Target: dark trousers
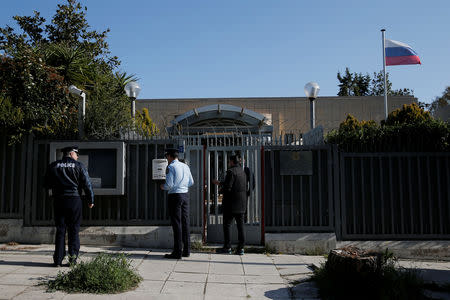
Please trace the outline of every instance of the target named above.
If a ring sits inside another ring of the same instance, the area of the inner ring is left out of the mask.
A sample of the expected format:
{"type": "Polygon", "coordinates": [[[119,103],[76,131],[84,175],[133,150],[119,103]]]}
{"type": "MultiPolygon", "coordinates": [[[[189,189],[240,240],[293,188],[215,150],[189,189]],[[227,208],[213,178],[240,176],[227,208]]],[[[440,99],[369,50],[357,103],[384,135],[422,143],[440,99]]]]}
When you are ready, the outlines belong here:
{"type": "Polygon", "coordinates": [[[70,262],[78,257],[80,246],[79,233],[82,211],[81,199],[78,197],[59,197],[55,199],[54,206],[55,224],[56,228],[55,243],[55,251],[53,257],[55,264],[60,264],[66,255],[65,244],[65,234],[67,228],[68,236],[68,250],[70,258],[69,257],[70,262]]]}
{"type": "Polygon", "coordinates": [[[173,230],[174,240],[173,254],[177,255],[186,254],[190,254],[190,248],[189,207],[189,193],[175,193],[168,195],[168,205],[171,222],[173,230]]]}
{"type": "Polygon", "coordinates": [[[231,236],[230,229],[233,219],[233,217],[236,221],[238,232],[238,250],[243,249],[244,247],[245,242],[244,225],[244,213],[229,213],[225,212],[223,216],[223,220],[224,242],[224,248],[231,248],[231,236]]]}

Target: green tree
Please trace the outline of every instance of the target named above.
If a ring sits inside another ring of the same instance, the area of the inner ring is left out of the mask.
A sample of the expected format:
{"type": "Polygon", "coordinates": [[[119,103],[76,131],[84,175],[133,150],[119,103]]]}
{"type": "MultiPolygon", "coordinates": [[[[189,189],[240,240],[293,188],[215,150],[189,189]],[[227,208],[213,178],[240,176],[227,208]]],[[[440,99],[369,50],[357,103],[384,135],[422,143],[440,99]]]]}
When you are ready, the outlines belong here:
{"type": "Polygon", "coordinates": [[[109,28],[101,32],[95,30],[91,30],[86,18],[87,7],[83,7],[76,0],[67,0],[66,4],[59,4],[55,14],[49,24],[45,25],[46,19],[41,17],[39,12],[34,11],[34,16],[14,16],[13,18],[17,23],[22,31],[21,35],[8,26],[0,29],[0,51],[3,50],[6,54],[13,55],[16,49],[25,46],[40,46],[44,44],[57,44],[62,43],[66,44],[70,47],[81,48],[91,55],[98,63],[106,64],[111,68],[117,67],[121,63],[116,56],[110,56],[109,46],[106,41],[109,28]]]}
{"type": "Polygon", "coordinates": [[[143,108],[142,112],[136,111],[136,129],[139,134],[145,137],[149,137],[157,135],[159,132],[159,130],[156,125],[153,121],[150,116],[147,108],[143,108]]]}
{"type": "Polygon", "coordinates": [[[447,106],[450,104],[450,86],[447,86],[442,95],[443,96],[437,97],[436,97],[434,101],[432,101],[428,108],[429,108],[430,113],[434,116],[435,115],[437,110],[442,107],[447,106]]]}
{"type": "MultiPolygon", "coordinates": [[[[377,73],[375,71],[371,82],[370,94],[368,95],[373,96],[383,96],[384,94],[384,83],[383,72],[381,71],[377,73]]],[[[392,90],[392,84],[389,79],[389,74],[387,71],[386,76],[386,84],[388,92],[387,94],[390,95],[396,96],[409,95],[413,96],[413,92],[411,89],[407,88],[392,90]]]]}
{"type": "Polygon", "coordinates": [[[67,93],[67,89],[62,78],[55,69],[43,63],[42,57],[37,53],[28,49],[24,49],[21,54],[14,57],[10,57],[3,55],[0,58],[0,96],[2,107],[0,110],[1,115],[0,117],[2,129],[10,138],[10,142],[15,142],[19,140],[24,133],[35,132],[41,134],[50,134],[56,136],[61,135],[64,131],[71,132],[76,131],[76,119],[77,109],[76,102],[67,93]],[[10,116],[18,116],[11,119],[10,116]]]}
{"type": "Polygon", "coordinates": [[[333,130],[328,133],[326,137],[326,142],[330,144],[337,144],[342,150],[352,152],[416,151],[420,152],[439,151],[450,151],[450,126],[446,123],[432,118],[429,112],[425,111],[414,102],[390,113],[386,121],[381,121],[380,126],[374,121],[358,121],[355,117],[348,115],[345,121],[342,122],[337,130],[333,130]]]}
{"type": "Polygon", "coordinates": [[[77,133],[76,118],[79,98],[68,94],[67,87],[73,84],[85,91],[87,95],[87,111],[85,132],[89,138],[112,138],[120,136],[121,129],[132,126],[129,108],[129,101],[124,92],[123,88],[126,83],[135,78],[124,73],[116,72],[115,69],[120,63],[117,57],[111,55],[106,40],[109,29],[101,32],[91,30],[86,19],[86,8],[75,0],[69,0],[64,4],[59,5],[49,25],[35,10],[34,16],[14,16],[20,28],[21,34],[8,26],[0,29],[0,54],[2,61],[0,72],[1,89],[0,96],[4,103],[8,103],[1,111],[0,121],[20,109],[22,113],[22,123],[12,127],[5,122],[1,124],[12,128],[16,135],[33,131],[52,137],[71,137],[77,133]],[[14,72],[15,68],[19,68],[21,72],[14,72]],[[32,75],[39,72],[39,76],[32,75]],[[25,63],[34,64],[29,66],[25,63]]]}
{"type": "Polygon", "coordinates": [[[364,75],[361,73],[351,73],[347,67],[343,75],[338,71],[337,78],[339,81],[339,89],[338,96],[364,96],[368,95],[369,91],[370,77],[368,74],[364,75]]]}
{"type": "Polygon", "coordinates": [[[409,105],[404,104],[402,108],[391,112],[388,117],[386,121],[381,121],[382,124],[387,126],[400,125],[417,125],[422,123],[431,122],[432,118],[430,113],[419,107],[419,105],[415,103],[412,103],[409,105]]]}
{"type": "MultiPolygon", "coordinates": [[[[351,73],[347,67],[343,75],[338,71],[337,78],[339,82],[338,87],[339,87],[338,96],[380,96],[384,95],[384,84],[383,73],[382,71],[378,72],[379,73],[374,72],[372,79],[369,74],[364,75],[361,73],[351,73]]],[[[386,80],[388,92],[388,95],[413,95],[413,91],[407,88],[395,90],[392,90],[392,84],[389,80],[389,75],[390,74],[386,73],[386,80]]]]}

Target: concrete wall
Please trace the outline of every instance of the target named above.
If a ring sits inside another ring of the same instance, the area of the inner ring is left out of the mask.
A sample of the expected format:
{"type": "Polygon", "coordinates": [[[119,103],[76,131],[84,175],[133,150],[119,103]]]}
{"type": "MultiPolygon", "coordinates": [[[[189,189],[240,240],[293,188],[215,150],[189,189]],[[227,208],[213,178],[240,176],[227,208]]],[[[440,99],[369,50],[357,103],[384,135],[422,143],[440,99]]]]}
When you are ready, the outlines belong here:
{"type": "MultiPolygon", "coordinates": [[[[138,99],[136,102],[136,108],[140,110],[147,108],[152,119],[160,129],[164,130],[165,127],[171,126],[171,122],[175,117],[195,108],[215,104],[228,104],[246,108],[265,115],[270,114],[272,117],[272,124],[274,128],[274,132],[278,135],[282,133],[292,133],[296,134],[306,132],[310,129],[310,120],[309,116],[310,112],[309,100],[304,97],[262,97],[258,98],[222,98],[176,99],[138,99]]],[[[346,118],[347,114],[351,114],[360,120],[374,120],[379,121],[384,119],[384,97],[380,96],[366,96],[362,97],[320,97],[316,99],[316,125],[322,125],[326,132],[337,127],[346,118]]],[[[396,96],[394,97],[388,97],[388,108],[389,112],[402,107],[403,104],[417,103],[417,99],[411,96],[396,96]]]]}
{"type": "MultiPolygon", "coordinates": [[[[173,234],[171,226],[93,226],[89,227],[81,227],[80,232],[80,243],[83,245],[100,245],[104,246],[113,245],[131,247],[158,248],[168,249],[173,247],[173,234]]],[[[0,219],[0,243],[15,242],[27,244],[53,244],[56,229],[53,227],[37,226],[33,227],[23,227],[23,219],[0,219]]],[[[191,234],[191,241],[201,241],[202,238],[200,234],[191,234]]]]}

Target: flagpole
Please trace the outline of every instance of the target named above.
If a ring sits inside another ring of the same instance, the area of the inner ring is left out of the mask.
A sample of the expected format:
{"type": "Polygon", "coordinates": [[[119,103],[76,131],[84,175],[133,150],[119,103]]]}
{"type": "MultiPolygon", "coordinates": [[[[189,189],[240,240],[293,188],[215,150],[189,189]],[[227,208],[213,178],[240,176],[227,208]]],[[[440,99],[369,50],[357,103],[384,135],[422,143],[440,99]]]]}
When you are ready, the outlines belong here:
{"type": "Polygon", "coordinates": [[[384,106],[385,116],[385,120],[387,120],[388,115],[387,96],[387,92],[386,73],[386,60],[385,41],[385,29],[381,29],[382,35],[382,40],[383,58],[383,68],[384,86],[384,106]]]}

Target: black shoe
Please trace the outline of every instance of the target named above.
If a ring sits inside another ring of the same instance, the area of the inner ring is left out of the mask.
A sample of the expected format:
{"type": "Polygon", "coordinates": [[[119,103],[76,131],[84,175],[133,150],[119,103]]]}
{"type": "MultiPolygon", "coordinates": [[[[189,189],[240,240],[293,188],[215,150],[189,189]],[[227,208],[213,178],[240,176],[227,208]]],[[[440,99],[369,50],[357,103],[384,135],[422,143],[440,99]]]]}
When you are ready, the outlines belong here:
{"type": "Polygon", "coordinates": [[[176,255],[173,253],[169,254],[166,254],[165,253],[164,258],[171,259],[181,259],[181,255],[176,255]]]}
{"type": "Polygon", "coordinates": [[[189,257],[190,255],[191,254],[187,252],[183,252],[182,257],[189,257]]]}

